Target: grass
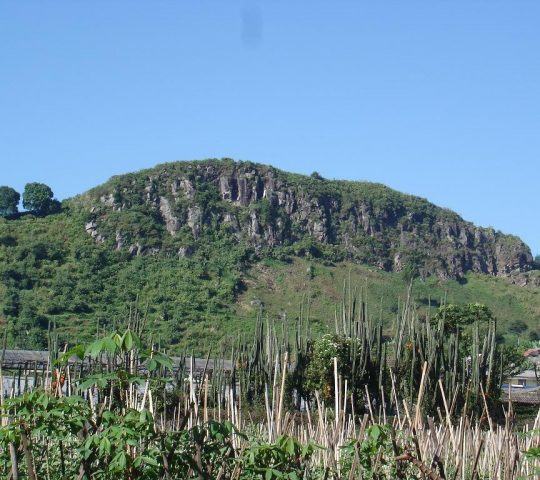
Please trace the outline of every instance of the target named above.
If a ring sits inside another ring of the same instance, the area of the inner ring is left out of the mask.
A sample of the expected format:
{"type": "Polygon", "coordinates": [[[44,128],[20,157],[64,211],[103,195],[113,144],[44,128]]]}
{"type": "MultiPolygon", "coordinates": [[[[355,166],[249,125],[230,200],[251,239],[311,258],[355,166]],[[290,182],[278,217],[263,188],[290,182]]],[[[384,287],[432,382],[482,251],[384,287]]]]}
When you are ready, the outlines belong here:
{"type": "MultiPolygon", "coordinates": [[[[361,289],[368,306],[369,314],[375,318],[382,318],[385,326],[389,327],[398,309],[399,301],[407,296],[408,286],[399,274],[385,272],[363,265],[345,262],[329,265],[300,258],[294,258],[289,262],[281,262],[274,260],[260,262],[252,267],[245,276],[246,289],[239,297],[234,313],[242,327],[254,320],[261,303],[265,314],[273,318],[297,318],[300,305],[309,300],[311,319],[324,332],[333,329],[335,308],[341,297],[344,283],[350,281],[357,289],[361,289]]],[[[508,330],[515,321],[525,321],[529,332],[537,331],[540,320],[540,296],[538,288],[513,285],[503,278],[468,273],[465,283],[451,280],[442,281],[432,278],[425,280],[415,279],[411,294],[423,313],[431,312],[442,303],[481,303],[487,305],[496,315],[499,329],[511,342],[523,339],[525,335],[517,335],[508,330]]]]}

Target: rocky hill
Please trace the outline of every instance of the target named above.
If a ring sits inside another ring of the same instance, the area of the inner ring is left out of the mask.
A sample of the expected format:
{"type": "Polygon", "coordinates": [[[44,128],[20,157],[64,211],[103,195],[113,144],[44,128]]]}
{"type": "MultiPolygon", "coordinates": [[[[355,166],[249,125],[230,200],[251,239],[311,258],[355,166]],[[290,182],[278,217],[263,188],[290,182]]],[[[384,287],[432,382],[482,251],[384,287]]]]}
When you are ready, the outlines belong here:
{"type": "Polygon", "coordinates": [[[434,275],[442,279],[460,279],[467,271],[498,276],[510,276],[532,269],[533,260],[530,250],[519,238],[476,226],[448,210],[437,207],[424,199],[400,193],[379,184],[359,182],[325,180],[315,173],[309,177],[287,173],[268,166],[230,160],[170,163],[136,173],[115,177],[105,184],[81,196],[74,201],[88,210],[89,217],[85,229],[98,242],[103,242],[118,250],[125,249],[134,255],[190,255],[197,247],[197,241],[203,233],[218,231],[252,247],[259,256],[283,252],[352,260],[372,265],[386,271],[400,272],[405,268],[415,269],[423,277],[434,275]]]}
{"type": "Polygon", "coordinates": [[[46,216],[24,214],[12,219],[0,218],[0,325],[7,334],[7,345],[24,348],[46,348],[49,329],[63,342],[71,343],[92,338],[99,331],[124,324],[137,315],[142,316],[155,338],[179,354],[187,348],[204,355],[208,346],[254,328],[254,320],[260,312],[284,323],[298,315],[299,303],[311,299],[310,315],[321,332],[333,325],[334,305],[339,300],[346,278],[359,285],[374,299],[373,313],[389,327],[411,279],[416,277],[413,294],[421,310],[436,307],[440,301],[485,303],[497,312],[503,334],[540,337],[539,271],[534,266],[529,248],[518,238],[475,226],[449,210],[441,209],[421,198],[402,194],[379,184],[325,180],[315,173],[310,176],[290,174],[268,166],[227,160],[170,163],[113,178],[102,185],[62,203],[62,210],[46,216]]]}

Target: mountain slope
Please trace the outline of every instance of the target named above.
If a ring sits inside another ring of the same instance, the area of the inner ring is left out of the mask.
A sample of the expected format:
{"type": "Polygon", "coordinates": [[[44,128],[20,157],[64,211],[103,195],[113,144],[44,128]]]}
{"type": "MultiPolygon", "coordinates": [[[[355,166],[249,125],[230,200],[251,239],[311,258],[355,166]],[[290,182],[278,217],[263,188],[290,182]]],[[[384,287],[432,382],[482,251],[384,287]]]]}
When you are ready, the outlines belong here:
{"type": "MultiPolygon", "coordinates": [[[[320,320],[322,330],[331,319],[331,304],[335,299],[335,279],[355,270],[354,278],[367,277],[376,287],[376,297],[383,297],[382,310],[373,313],[389,320],[409,279],[419,275],[417,300],[444,296],[444,291],[456,291],[456,300],[476,297],[505,315],[502,324],[523,321],[533,330],[539,318],[538,279],[528,247],[517,238],[472,225],[453,213],[414,196],[405,195],[378,184],[324,180],[315,174],[310,177],[286,173],[267,166],[229,160],[192,162],[177,162],[113,178],[104,184],[63,203],[63,212],[43,218],[26,215],[14,220],[0,219],[0,299],[4,320],[10,327],[9,343],[21,346],[42,346],[47,337],[42,333],[50,321],[55,321],[65,341],[90,337],[97,330],[125,321],[135,300],[158,338],[177,349],[186,346],[202,349],[201,338],[217,340],[226,332],[251,326],[260,301],[273,316],[294,316],[299,308],[282,301],[288,292],[279,292],[273,301],[264,285],[282,278],[289,292],[299,287],[289,282],[300,274],[285,274],[282,266],[306,273],[328,299],[311,310],[320,320]],[[514,299],[502,309],[500,295],[514,299]],[[486,287],[479,278],[491,279],[491,287],[486,287]],[[522,289],[511,282],[529,286],[522,289]]],[[[288,303],[300,301],[307,288],[289,299],[288,303]]]]}
{"type": "Polygon", "coordinates": [[[423,199],[394,191],[382,185],[364,182],[328,181],[316,175],[309,177],[286,173],[268,166],[224,160],[214,161],[171,163],[133,174],[117,177],[77,199],[92,214],[87,228],[97,240],[107,242],[118,249],[128,248],[137,254],[151,254],[163,249],[171,255],[177,245],[183,255],[205,231],[218,231],[249,244],[258,252],[268,253],[279,247],[294,246],[293,253],[302,253],[302,248],[341,259],[347,258],[376,266],[387,271],[400,271],[408,264],[418,268],[423,276],[435,275],[441,278],[458,278],[468,271],[503,276],[530,270],[533,262],[529,248],[518,238],[475,226],[448,210],[439,208],[423,199]]]}

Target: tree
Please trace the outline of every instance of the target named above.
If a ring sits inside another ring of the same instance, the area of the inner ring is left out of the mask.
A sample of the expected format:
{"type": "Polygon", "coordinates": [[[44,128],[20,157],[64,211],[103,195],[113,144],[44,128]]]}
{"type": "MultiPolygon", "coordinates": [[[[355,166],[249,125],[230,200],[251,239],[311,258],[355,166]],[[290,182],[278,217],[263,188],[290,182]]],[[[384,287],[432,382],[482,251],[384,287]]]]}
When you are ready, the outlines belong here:
{"type": "Polygon", "coordinates": [[[539,341],[540,339],[540,330],[533,330],[529,332],[529,340],[534,341],[539,341]]]}
{"type": "Polygon", "coordinates": [[[416,279],[419,275],[419,266],[415,263],[411,261],[408,261],[404,266],[401,272],[401,276],[405,283],[409,284],[416,279]]]}
{"type": "Polygon", "coordinates": [[[528,329],[528,325],[522,320],[515,320],[509,324],[508,329],[509,332],[514,333],[518,335],[522,333],[528,329]]]}
{"type": "Polygon", "coordinates": [[[318,173],[320,172],[315,171],[311,173],[310,177],[317,180],[324,180],[324,177],[321,177],[323,176],[318,173]]]}
{"type": "Polygon", "coordinates": [[[468,304],[451,304],[440,306],[432,320],[432,324],[437,325],[442,320],[445,331],[451,333],[455,333],[458,328],[463,328],[478,322],[486,324],[495,320],[492,312],[487,306],[477,303],[470,303],[468,304]]]}
{"type": "Polygon", "coordinates": [[[20,199],[20,194],[12,188],[8,186],[0,186],[0,216],[8,216],[17,213],[18,209],[17,207],[20,199]]]}
{"type": "Polygon", "coordinates": [[[50,187],[42,183],[33,182],[25,184],[25,189],[23,193],[23,207],[26,209],[38,214],[46,214],[51,212],[57,204],[57,201],[53,200],[53,193],[50,187]]]}
{"type": "Polygon", "coordinates": [[[48,326],[48,322],[47,318],[39,314],[35,306],[29,298],[22,299],[18,317],[13,319],[13,329],[11,333],[13,344],[20,348],[27,349],[41,349],[46,348],[47,344],[46,330],[48,326]]]}

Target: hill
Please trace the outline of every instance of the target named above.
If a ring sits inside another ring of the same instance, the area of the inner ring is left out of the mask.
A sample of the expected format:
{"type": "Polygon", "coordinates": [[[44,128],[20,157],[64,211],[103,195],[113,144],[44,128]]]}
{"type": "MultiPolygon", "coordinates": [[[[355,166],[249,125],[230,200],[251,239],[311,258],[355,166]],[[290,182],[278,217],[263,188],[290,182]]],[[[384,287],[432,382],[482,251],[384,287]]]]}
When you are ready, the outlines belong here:
{"type": "Polygon", "coordinates": [[[536,335],[540,317],[539,278],[529,249],[519,238],[474,225],[455,214],[418,197],[402,194],[377,183],[325,180],[315,173],[308,177],[280,171],[272,167],[227,159],[165,164],[138,172],[114,177],[102,185],[62,203],[62,212],[44,217],[23,215],[15,219],[0,219],[0,307],[9,329],[9,344],[22,347],[45,347],[47,325],[55,323],[62,340],[71,342],[93,336],[97,330],[125,322],[135,305],[157,338],[177,351],[187,346],[200,352],[225,335],[250,329],[260,308],[275,318],[295,318],[301,301],[311,298],[311,315],[323,331],[333,320],[333,304],[338,298],[345,277],[366,288],[372,314],[388,322],[398,307],[398,297],[405,294],[409,280],[416,277],[412,292],[422,309],[443,302],[479,301],[495,309],[504,333],[536,335]]]}

